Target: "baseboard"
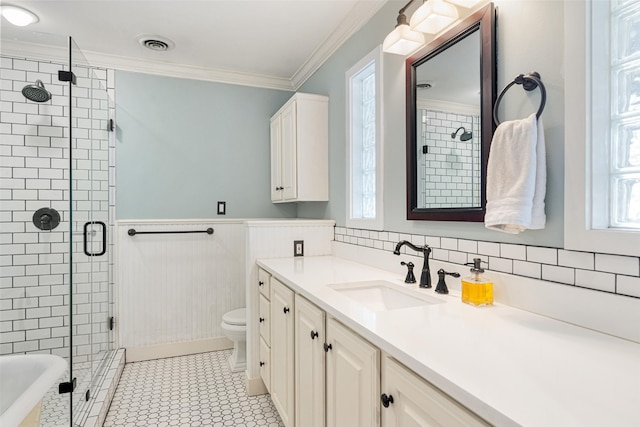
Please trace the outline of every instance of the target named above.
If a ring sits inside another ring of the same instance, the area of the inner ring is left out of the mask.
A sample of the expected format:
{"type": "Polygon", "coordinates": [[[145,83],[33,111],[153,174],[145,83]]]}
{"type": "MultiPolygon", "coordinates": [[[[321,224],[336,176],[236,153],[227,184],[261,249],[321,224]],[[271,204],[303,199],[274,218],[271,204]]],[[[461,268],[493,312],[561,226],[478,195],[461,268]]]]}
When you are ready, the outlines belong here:
{"type": "Polygon", "coordinates": [[[248,372],[244,371],[246,372],[246,388],[248,396],[252,396],[266,394],[268,393],[267,389],[261,377],[254,378],[250,378],[248,372]]]}
{"type": "Polygon", "coordinates": [[[233,348],[233,342],[225,337],[217,337],[208,339],[186,342],[173,343],[144,347],[132,348],[130,347],[126,349],[126,363],[157,359],[187,355],[213,351],[229,349],[233,348]]]}

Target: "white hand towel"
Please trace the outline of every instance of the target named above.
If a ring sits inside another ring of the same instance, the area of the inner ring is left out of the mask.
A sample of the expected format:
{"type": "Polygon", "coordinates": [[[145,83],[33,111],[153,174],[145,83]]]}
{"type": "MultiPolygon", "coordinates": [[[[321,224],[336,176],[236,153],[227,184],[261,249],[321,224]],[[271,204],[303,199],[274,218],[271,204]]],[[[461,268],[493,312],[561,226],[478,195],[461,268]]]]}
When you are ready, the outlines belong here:
{"type": "Polygon", "coordinates": [[[546,191],[546,169],[545,146],[542,121],[533,114],[526,119],[502,122],[496,129],[491,145],[487,169],[487,178],[486,187],[487,201],[485,219],[486,228],[517,235],[527,229],[543,229],[546,221],[544,200],[546,191]]]}

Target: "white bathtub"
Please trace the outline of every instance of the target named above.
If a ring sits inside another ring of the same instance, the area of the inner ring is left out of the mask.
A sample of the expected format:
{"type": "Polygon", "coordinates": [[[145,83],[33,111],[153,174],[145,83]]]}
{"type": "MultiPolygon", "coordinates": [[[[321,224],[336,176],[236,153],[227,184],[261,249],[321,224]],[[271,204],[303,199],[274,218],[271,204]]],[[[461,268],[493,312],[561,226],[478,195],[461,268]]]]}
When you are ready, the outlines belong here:
{"type": "Polygon", "coordinates": [[[0,357],[0,427],[16,427],[35,409],[35,422],[39,423],[39,407],[41,400],[47,392],[58,380],[67,368],[67,363],[63,358],[53,355],[12,355],[0,357]]]}

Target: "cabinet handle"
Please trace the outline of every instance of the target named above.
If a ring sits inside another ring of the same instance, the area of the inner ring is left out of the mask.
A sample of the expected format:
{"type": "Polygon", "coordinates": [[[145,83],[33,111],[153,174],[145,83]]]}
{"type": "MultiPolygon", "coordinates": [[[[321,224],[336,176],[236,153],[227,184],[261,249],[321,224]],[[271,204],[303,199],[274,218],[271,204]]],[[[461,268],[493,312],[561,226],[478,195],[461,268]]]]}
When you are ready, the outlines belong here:
{"type": "Polygon", "coordinates": [[[388,408],[390,404],[394,403],[394,400],[392,395],[387,395],[383,393],[381,396],[381,400],[382,404],[385,408],[388,408]]]}
{"type": "Polygon", "coordinates": [[[262,323],[266,320],[262,317],[260,317],[259,320],[260,323],[262,323]]]}
{"type": "Polygon", "coordinates": [[[259,363],[260,367],[264,366],[265,364],[265,362],[261,361],[259,363]]]}
{"type": "Polygon", "coordinates": [[[290,311],[289,307],[284,307],[283,310],[284,314],[287,314],[289,311],[290,313],[290,311]]]}
{"type": "Polygon", "coordinates": [[[261,286],[265,285],[264,284],[264,282],[263,281],[259,281],[258,285],[261,286]]]}
{"type": "Polygon", "coordinates": [[[324,351],[327,352],[332,349],[332,344],[329,344],[325,343],[324,346],[324,351]]]}
{"type": "Polygon", "coordinates": [[[318,338],[318,332],[312,330],[310,334],[312,340],[314,340],[317,336],[318,338]]]}

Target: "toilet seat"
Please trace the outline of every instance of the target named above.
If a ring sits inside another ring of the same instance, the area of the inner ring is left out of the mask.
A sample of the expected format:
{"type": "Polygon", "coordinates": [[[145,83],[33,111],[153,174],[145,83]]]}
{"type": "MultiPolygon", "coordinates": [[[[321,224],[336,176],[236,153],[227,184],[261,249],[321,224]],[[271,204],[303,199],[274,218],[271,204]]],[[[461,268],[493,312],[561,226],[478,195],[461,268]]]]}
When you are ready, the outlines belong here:
{"type": "Polygon", "coordinates": [[[242,308],[240,309],[233,310],[224,314],[222,319],[224,323],[229,325],[244,326],[246,325],[246,308],[242,308]]]}

